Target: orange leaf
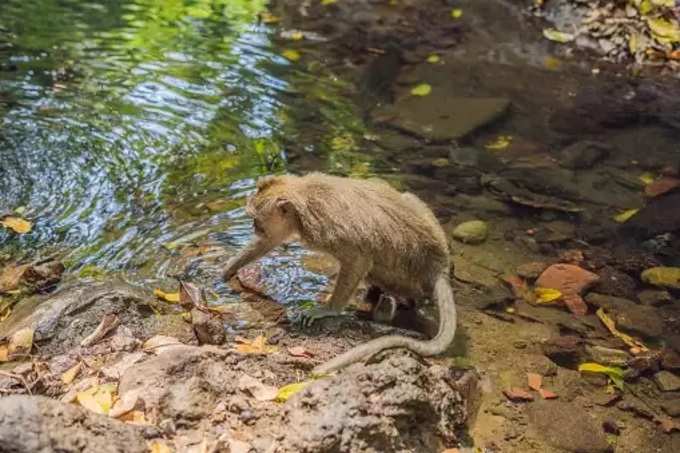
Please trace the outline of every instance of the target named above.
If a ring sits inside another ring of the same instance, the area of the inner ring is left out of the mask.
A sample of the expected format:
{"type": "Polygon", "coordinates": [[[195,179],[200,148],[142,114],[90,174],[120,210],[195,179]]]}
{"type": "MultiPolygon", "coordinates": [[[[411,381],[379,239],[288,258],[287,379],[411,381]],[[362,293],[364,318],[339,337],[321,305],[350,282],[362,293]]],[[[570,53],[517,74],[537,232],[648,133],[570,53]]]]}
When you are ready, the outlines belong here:
{"type": "Polygon", "coordinates": [[[542,388],[538,390],[538,391],[540,395],[543,399],[554,399],[558,398],[558,395],[553,392],[542,388]]]}
{"type": "Polygon", "coordinates": [[[542,377],[540,374],[534,373],[527,373],[528,383],[528,387],[536,391],[540,391],[542,384],[542,377]]]}

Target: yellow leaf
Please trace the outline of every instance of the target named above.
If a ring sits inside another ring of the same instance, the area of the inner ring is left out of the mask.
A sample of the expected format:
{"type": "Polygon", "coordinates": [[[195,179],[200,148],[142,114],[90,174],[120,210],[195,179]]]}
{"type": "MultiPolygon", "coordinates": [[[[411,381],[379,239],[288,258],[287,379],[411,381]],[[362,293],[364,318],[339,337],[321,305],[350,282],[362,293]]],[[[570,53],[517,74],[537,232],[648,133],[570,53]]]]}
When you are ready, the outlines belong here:
{"type": "Polygon", "coordinates": [[[629,51],[631,54],[635,54],[639,48],[640,46],[640,34],[636,32],[632,32],[629,37],[628,41],[628,45],[629,51]]]}
{"type": "Polygon", "coordinates": [[[337,0],[321,0],[321,4],[324,5],[328,5],[333,4],[337,2],[337,0]]]}
{"type": "Polygon", "coordinates": [[[534,289],[535,299],[535,303],[549,303],[554,301],[562,297],[562,293],[559,290],[550,288],[538,287],[534,289]]]}
{"type": "Polygon", "coordinates": [[[544,66],[545,68],[553,71],[558,70],[561,66],[561,60],[555,57],[551,56],[547,56],[544,60],[544,66]]]}
{"type": "Polygon", "coordinates": [[[7,228],[12,230],[17,233],[24,234],[30,232],[32,228],[32,224],[28,221],[19,217],[12,216],[8,216],[0,220],[0,224],[7,228]]]}
{"type": "Polygon", "coordinates": [[[0,344],[0,363],[6,362],[9,361],[9,356],[8,345],[6,344],[0,344]]]}
{"type": "Polygon", "coordinates": [[[599,308],[596,312],[596,314],[601,321],[607,328],[612,334],[620,339],[627,345],[632,348],[638,348],[641,352],[648,351],[648,349],[643,343],[628,335],[619,331],[616,327],[614,320],[609,317],[606,313],[603,308],[599,308]]]}
{"type": "Polygon", "coordinates": [[[300,31],[293,31],[290,35],[290,39],[293,40],[298,41],[303,39],[304,38],[304,34],[300,31]]]}
{"type": "Polygon", "coordinates": [[[668,44],[680,42],[680,27],[677,21],[673,20],[668,20],[661,18],[649,18],[647,21],[649,27],[655,39],[661,43],[668,44]]]}
{"type": "Polygon", "coordinates": [[[263,23],[268,24],[276,23],[280,21],[280,17],[274,15],[267,11],[264,11],[259,14],[260,19],[263,23]]]}
{"type": "Polygon", "coordinates": [[[428,56],[426,61],[429,63],[434,64],[438,63],[440,62],[440,58],[439,55],[435,54],[432,54],[428,56]]]}
{"type": "Polygon", "coordinates": [[[648,185],[655,181],[656,177],[653,173],[649,172],[645,172],[639,176],[639,180],[643,182],[646,185],[648,185]]]}
{"type": "Polygon", "coordinates": [[[180,295],[179,292],[171,293],[167,293],[163,291],[160,289],[154,289],[154,295],[160,299],[171,303],[179,303],[180,299],[180,295]]]}
{"type": "Polygon", "coordinates": [[[266,337],[259,335],[255,340],[251,340],[241,339],[241,343],[235,346],[235,350],[240,353],[247,354],[268,354],[273,353],[278,351],[277,347],[269,345],[267,343],[266,337]]]}
{"type": "Polygon", "coordinates": [[[284,386],[279,389],[275,398],[275,401],[279,402],[283,402],[287,401],[290,397],[299,392],[308,386],[312,381],[305,381],[296,383],[289,384],[284,386]]]}
{"type": "Polygon", "coordinates": [[[543,29],[543,36],[548,39],[555,42],[562,43],[566,43],[571,41],[574,39],[574,35],[570,34],[571,33],[562,32],[552,28],[543,29]]]}
{"type": "Polygon", "coordinates": [[[619,223],[623,223],[627,221],[635,215],[635,214],[640,210],[636,208],[634,209],[629,209],[621,212],[613,217],[613,221],[614,220],[619,223]]]}
{"type": "Polygon", "coordinates": [[[141,425],[146,425],[150,424],[146,418],[144,412],[139,410],[134,410],[121,415],[118,419],[122,421],[130,424],[141,425]]]}
{"type": "Polygon", "coordinates": [[[301,54],[296,50],[292,49],[286,49],[282,52],[282,56],[291,61],[297,61],[301,58],[301,54]]]}
{"type": "Polygon", "coordinates": [[[462,9],[458,8],[453,8],[451,11],[451,17],[455,19],[462,17],[463,13],[462,9]]]}
{"type": "Polygon", "coordinates": [[[164,442],[159,440],[155,440],[149,443],[149,452],[152,453],[171,453],[172,451],[168,445],[164,442]]]}
{"type": "Polygon", "coordinates": [[[74,379],[76,378],[80,371],[82,367],[82,362],[80,362],[62,374],[61,379],[63,383],[67,385],[73,382],[74,379]]]}
{"type": "Polygon", "coordinates": [[[426,96],[430,94],[432,89],[430,85],[426,83],[423,83],[418,85],[411,89],[411,94],[415,96],[426,96]]]}
{"type": "Polygon", "coordinates": [[[106,415],[108,414],[113,404],[113,394],[115,390],[115,385],[111,384],[103,384],[105,385],[94,386],[86,390],[77,393],[76,398],[79,404],[83,407],[95,413],[106,415]]]}
{"type": "Polygon", "coordinates": [[[604,366],[600,364],[592,362],[580,364],[578,368],[579,372],[586,372],[606,374],[610,378],[614,385],[620,389],[623,389],[623,371],[621,368],[609,366],[604,366]]]}
{"type": "Polygon", "coordinates": [[[485,148],[491,150],[501,150],[507,148],[511,144],[512,140],[512,136],[505,135],[501,135],[497,137],[497,138],[485,145],[485,148]]]}

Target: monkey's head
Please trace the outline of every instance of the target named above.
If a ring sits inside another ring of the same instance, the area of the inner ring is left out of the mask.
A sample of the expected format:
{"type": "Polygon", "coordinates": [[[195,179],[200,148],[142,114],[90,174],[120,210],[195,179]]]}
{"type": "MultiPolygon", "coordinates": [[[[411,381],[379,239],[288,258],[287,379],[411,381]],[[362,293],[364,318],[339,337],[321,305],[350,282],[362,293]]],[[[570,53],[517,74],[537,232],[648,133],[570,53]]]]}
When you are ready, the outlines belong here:
{"type": "Polygon", "coordinates": [[[299,232],[299,224],[293,198],[292,187],[294,176],[264,176],[257,181],[257,192],[248,199],[245,212],[253,219],[255,232],[258,236],[265,237],[273,242],[280,243],[285,241],[299,232]]]}

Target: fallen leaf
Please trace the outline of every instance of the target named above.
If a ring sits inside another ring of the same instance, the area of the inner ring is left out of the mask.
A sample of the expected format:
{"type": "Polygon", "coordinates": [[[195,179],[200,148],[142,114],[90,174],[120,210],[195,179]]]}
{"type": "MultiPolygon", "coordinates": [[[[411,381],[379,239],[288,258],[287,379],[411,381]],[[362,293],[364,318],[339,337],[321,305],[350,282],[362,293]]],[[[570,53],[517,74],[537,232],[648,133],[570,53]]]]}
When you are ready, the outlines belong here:
{"type": "Polygon", "coordinates": [[[180,301],[180,296],[179,292],[169,293],[170,292],[165,292],[160,289],[156,288],[158,289],[154,289],[154,295],[158,298],[167,302],[174,303],[179,303],[180,301]]]}
{"type": "Polygon", "coordinates": [[[458,8],[453,8],[451,11],[451,17],[455,19],[462,17],[463,13],[462,9],[458,8]]]}
{"type": "Polygon", "coordinates": [[[111,409],[113,402],[113,396],[115,389],[115,384],[102,384],[104,385],[94,386],[86,390],[77,393],[76,399],[81,406],[95,413],[107,415],[111,409]]]}
{"type": "Polygon", "coordinates": [[[299,392],[308,386],[312,381],[301,381],[303,382],[294,383],[286,385],[280,388],[277,393],[275,399],[278,402],[283,402],[287,401],[290,397],[299,392]]]}
{"type": "Polygon", "coordinates": [[[149,425],[150,423],[146,418],[144,412],[138,410],[134,410],[124,414],[117,418],[121,421],[131,424],[138,425],[149,425]]]}
{"type": "Polygon", "coordinates": [[[557,394],[549,390],[542,388],[538,390],[539,395],[544,399],[554,399],[559,398],[557,394]]]}
{"type": "Polygon", "coordinates": [[[92,333],[82,340],[80,344],[83,347],[88,347],[93,345],[104,338],[112,331],[117,328],[120,323],[120,320],[116,314],[112,313],[107,313],[102,319],[99,324],[92,333]]]}
{"type": "Polygon", "coordinates": [[[260,335],[253,340],[241,339],[241,342],[234,347],[235,351],[245,354],[270,354],[278,351],[277,347],[269,345],[267,343],[266,337],[260,335]]]}
{"type": "Polygon", "coordinates": [[[411,89],[410,93],[415,96],[426,96],[430,94],[432,90],[431,86],[427,83],[423,83],[416,86],[411,89]]]}
{"type": "Polygon", "coordinates": [[[149,449],[150,453],[172,453],[172,451],[168,445],[163,441],[158,440],[154,440],[149,443],[149,449]]]}
{"type": "Polygon", "coordinates": [[[587,363],[583,363],[579,365],[578,370],[580,372],[587,372],[605,374],[610,378],[612,382],[619,390],[623,390],[623,371],[621,368],[612,366],[606,366],[592,362],[587,363]]]}
{"type": "Polygon", "coordinates": [[[286,33],[282,33],[282,37],[297,41],[304,39],[304,33],[301,31],[297,30],[293,30],[286,33]]]}
{"type": "Polygon", "coordinates": [[[623,223],[627,221],[635,215],[639,210],[638,208],[633,208],[635,209],[631,209],[625,210],[621,212],[613,217],[614,220],[619,223],[623,223]]]}
{"type": "Polygon", "coordinates": [[[645,187],[645,195],[649,197],[655,197],[661,195],[670,191],[680,186],[680,179],[668,176],[664,176],[659,179],[654,181],[645,187]]]}
{"type": "Polygon", "coordinates": [[[655,39],[662,44],[670,44],[680,42],[680,28],[677,21],[673,20],[668,20],[661,18],[648,18],[647,23],[655,39]]]}
{"type": "Polygon", "coordinates": [[[277,390],[275,387],[263,384],[261,381],[246,374],[244,374],[239,378],[238,385],[239,389],[249,393],[258,401],[269,401],[274,400],[277,396],[277,390]]]}
{"type": "Polygon", "coordinates": [[[562,263],[549,266],[539,277],[536,281],[536,287],[551,288],[558,290],[562,293],[562,301],[574,315],[582,316],[587,313],[588,307],[580,296],[583,291],[599,280],[599,276],[580,267],[572,264],[565,264],[562,263]]]}
{"type": "Polygon", "coordinates": [[[19,217],[11,216],[7,216],[0,220],[0,225],[2,225],[6,228],[10,229],[17,233],[21,234],[25,234],[31,231],[32,227],[31,222],[19,217]]]}
{"type": "Polygon", "coordinates": [[[638,178],[643,184],[648,185],[654,182],[656,178],[656,177],[653,173],[649,172],[645,172],[638,177],[638,178]]]}
{"type": "Polygon", "coordinates": [[[191,306],[196,307],[202,307],[206,305],[203,302],[203,298],[201,290],[198,286],[189,282],[180,281],[179,301],[181,305],[191,306]]]}
{"type": "Polygon", "coordinates": [[[32,348],[33,343],[34,329],[27,327],[17,331],[10,336],[8,347],[8,354],[10,359],[16,356],[29,354],[32,348]]]}
{"type": "Polygon", "coordinates": [[[64,384],[67,385],[71,384],[80,372],[82,368],[83,362],[79,362],[61,375],[61,379],[64,384]]]}
{"type": "Polygon", "coordinates": [[[548,39],[555,42],[562,43],[566,43],[574,40],[574,35],[569,33],[559,31],[553,28],[547,28],[543,30],[543,36],[548,39]]]}
{"type": "Polygon", "coordinates": [[[439,63],[441,59],[440,59],[439,55],[435,54],[432,54],[428,56],[426,60],[428,63],[435,64],[439,63]]]}
{"type": "Polygon", "coordinates": [[[280,17],[276,16],[272,14],[268,11],[264,11],[259,14],[259,17],[262,23],[269,24],[276,23],[280,21],[280,17]]]}
{"type": "Polygon", "coordinates": [[[513,137],[508,135],[500,135],[490,142],[485,145],[485,148],[491,150],[501,150],[507,148],[511,144],[513,137]]]}
{"type": "Polygon", "coordinates": [[[533,302],[534,298],[534,294],[530,291],[528,286],[525,280],[520,277],[516,275],[507,275],[502,277],[502,279],[510,288],[514,296],[518,299],[522,299],[528,302],[533,302]]]}
{"type": "Polygon", "coordinates": [[[291,61],[297,61],[301,58],[301,54],[297,50],[291,49],[286,49],[282,52],[282,56],[291,61]]]}
{"type": "Polygon", "coordinates": [[[514,387],[509,389],[503,390],[504,395],[511,401],[533,401],[534,399],[533,395],[520,388],[514,387]]]}
{"type": "Polygon", "coordinates": [[[9,265],[5,267],[0,275],[0,292],[6,293],[17,289],[31,265],[24,264],[26,265],[9,265]]]}
{"type": "Polygon", "coordinates": [[[7,362],[9,361],[9,357],[8,346],[7,344],[0,344],[0,363],[7,362]]]}
{"type": "Polygon", "coordinates": [[[534,373],[529,372],[528,374],[527,372],[528,387],[531,389],[536,391],[540,391],[542,384],[542,377],[540,374],[534,373]]]}
{"type": "Polygon", "coordinates": [[[321,4],[324,5],[329,5],[333,4],[337,2],[337,0],[321,0],[321,4]]]}
{"type": "Polygon", "coordinates": [[[314,355],[303,347],[299,346],[296,347],[292,347],[287,349],[287,350],[291,356],[297,357],[312,358],[314,355]]]}
{"type": "Polygon", "coordinates": [[[543,64],[545,68],[553,71],[557,70],[561,67],[562,63],[558,58],[552,56],[548,56],[544,59],[543,64]]]}
{"type": "Polygon", "coordinates": [[[661,286],[673,289],[680,289],[680,267],[659,266],[646,269],[641,274],[641,279],[646,283],[656,286],[661,286]]]}
{"type": "Polygon", "coordinates": [[[549,303],[557,300],[561,298],[563,294],[559,290],[551,288],[536,287],[534,290],[535,298],[535,303],[549,303]]]}
{"type": "Polygon", "coordinates": [[[620,331],[616,328],[615,321],[609,317],[603,308],[599,308],[596,312],[596,314],[601,321],[607,328],[612,334],[620,339],[627,345],[632,348],[636,348],[640,350],[640,352],[645,352],[649,350],[642,342],[620,331]]]}

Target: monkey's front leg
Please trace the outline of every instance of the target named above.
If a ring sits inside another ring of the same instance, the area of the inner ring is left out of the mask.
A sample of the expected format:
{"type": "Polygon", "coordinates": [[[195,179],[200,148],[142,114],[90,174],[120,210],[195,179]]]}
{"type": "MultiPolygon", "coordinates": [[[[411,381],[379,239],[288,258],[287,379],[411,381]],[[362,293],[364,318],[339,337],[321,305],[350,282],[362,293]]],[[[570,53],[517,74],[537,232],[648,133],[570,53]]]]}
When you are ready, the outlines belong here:
{"type": "Polygon", "coordinates": [[[223,272],[223,277],[224,281],[229,281],[237,272],[241,268],[249,263],[258,259],[266,254],[275,247],[277,244],[261,236],[255,236],[239,253],[228,261],[225,269],[223,272]]]}
{"type": "Polygon", "coordinates": [[[341,263],[334,290],[327,304],[327,307],[320,307],[303,314],[301,319],[303,327],[308,327],[316,320],[327,317],[340,316],[356,291],[358,286],[368,273],[370,265],[365,259],[357,259],[353,261],[351,259],[341,263]]]}

